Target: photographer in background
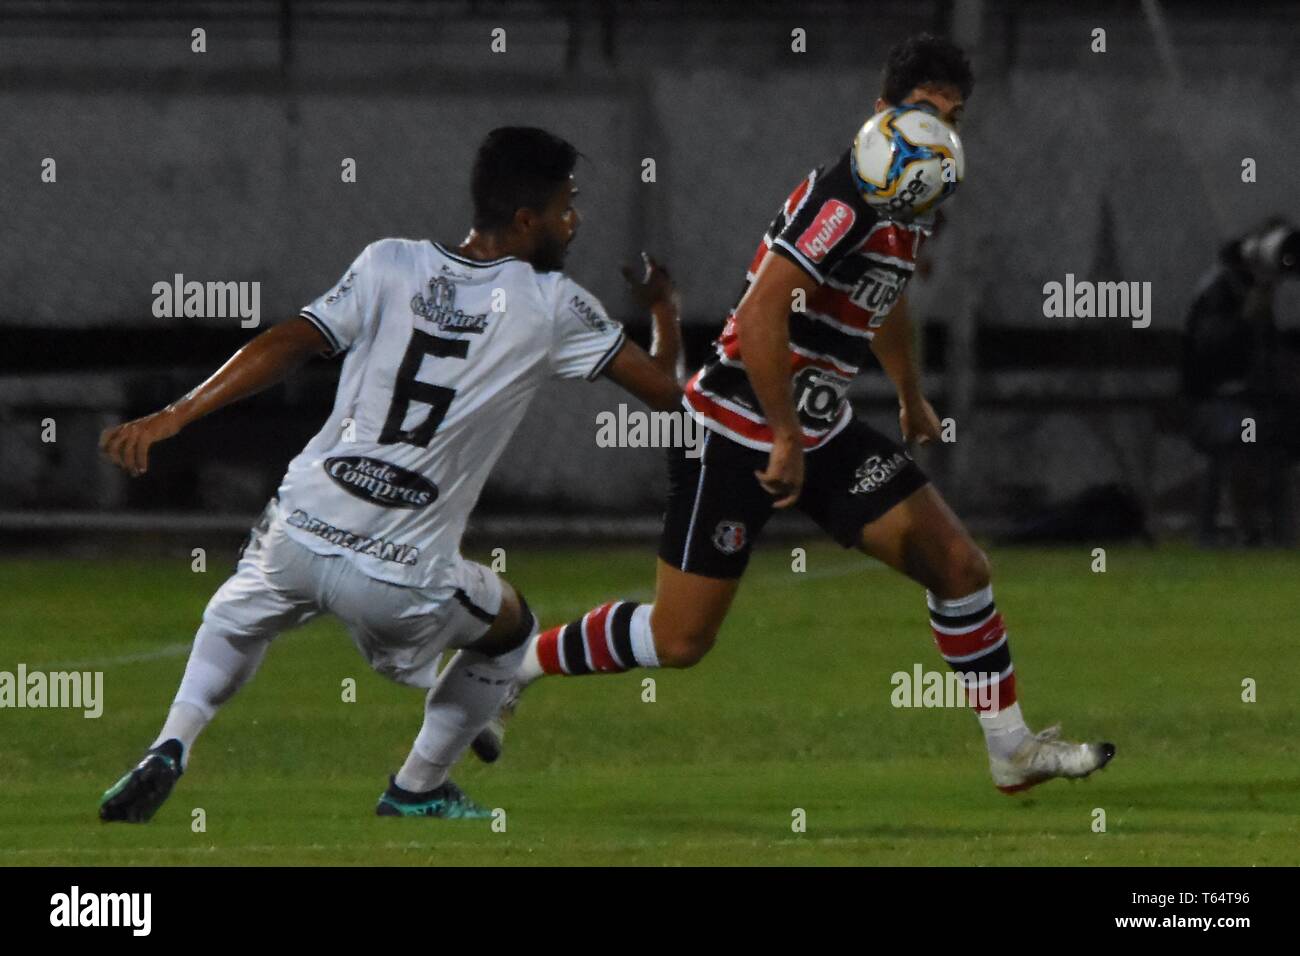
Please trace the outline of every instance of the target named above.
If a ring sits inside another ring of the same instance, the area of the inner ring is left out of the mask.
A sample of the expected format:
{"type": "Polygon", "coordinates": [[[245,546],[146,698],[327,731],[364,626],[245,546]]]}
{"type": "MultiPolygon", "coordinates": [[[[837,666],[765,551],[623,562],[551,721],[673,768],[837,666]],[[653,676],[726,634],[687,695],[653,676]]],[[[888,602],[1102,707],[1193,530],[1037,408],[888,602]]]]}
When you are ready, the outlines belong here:
{"type": "Polygon", "coordinates": [[[1300,275],[1300,231],[1283,219],[1272,218],[1222,248],[1217,265],[1201,283],[1189,312],[1182,356],[1182,391],[1189,403],[1189,439],[1210,461],[1199,510],[1199,538],[1204,546],[1218,543],[1216,522],[1223,479],[1227,477],[1239,542],[1251,547],[1267,543],[1283,546],[1293,543],[1295,533],[1288,470],[1300,456],[1300,351],[1288,347],[1277,327],[1272,303],[1279,280],[1300,275]]]}

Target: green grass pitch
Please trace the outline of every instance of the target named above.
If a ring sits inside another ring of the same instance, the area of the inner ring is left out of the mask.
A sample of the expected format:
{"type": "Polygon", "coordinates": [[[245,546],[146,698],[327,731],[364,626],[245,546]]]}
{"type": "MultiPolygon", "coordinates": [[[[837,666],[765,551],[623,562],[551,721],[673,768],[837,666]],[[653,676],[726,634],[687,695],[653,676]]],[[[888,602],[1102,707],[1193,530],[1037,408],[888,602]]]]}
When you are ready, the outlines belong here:
{"type": "MultiPolygon", "coordinates": [[[[1024,712],[1035,729],[1060,720],[1068,736],[1115,740],[1119,753],[1110,767],[1086,782],[1052,782],[1019,797],[1002,796],[991,784],[976,719],[961,710],[892,708],[890,674],[913,668],[941,669],[917,586],[858,556],[829,546],[810,546],[806,573],[793,573],[788,550],[770,544],[758,553],[716,649],[694,670],[545,680],[526,694],[501,763],[485,768],[468,756],[454,776],[478,802],[505,810],[505,832],[493,832],[490,822],[375,818],[374,803],[419,727],[422,694],[369,673],[340,624],[328,618],[280,638],[257,676],[208,728],[172,798],[148,826],[100,825],[98,797],[152,740],[175,690],[198,616],[226,569],[192,574],[188,561],[0,561],[0,669],[103,669],[105,706],[99,720],[66,710],[0,709],[0,863],[13,865],[500,864],[1296,865],[1300,860],[1300,657],[1295,646],[1300,610],[1300,556],[1281,553],[1199,553],[1174,547],[1109,549],[1106,573],[1092,573],[1090,548],[994,551],[997,602],[1007,616],[1024,712]],[[342,701],[342,681],[356,679],[357,702],[342,701]],[[1257,701],[1242,702],[1244,678],[1257,682],[1257,701]],[[646,676],[656,680],[654,702],[642,701],[646,676]],[[792,830],[796,808],[806,812],[806,831],[792,830]],[[1093,832],[1096,808],[1105,811],[1105,833],[1093,832]],[[205,831],[192,828],[196,807],[205,811],[205,831]]],[[[570,619],[605,598],[648,598],[654,550],[642,548],[509,551],[507,574],[549,625],[570,619]]]]}

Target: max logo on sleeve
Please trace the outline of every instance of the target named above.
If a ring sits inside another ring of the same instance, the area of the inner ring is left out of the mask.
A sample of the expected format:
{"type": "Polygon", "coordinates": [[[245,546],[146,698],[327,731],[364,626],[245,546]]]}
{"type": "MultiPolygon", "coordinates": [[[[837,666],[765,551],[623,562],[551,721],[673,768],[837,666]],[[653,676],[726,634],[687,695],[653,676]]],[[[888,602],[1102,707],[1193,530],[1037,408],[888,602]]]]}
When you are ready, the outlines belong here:
{"type": "Polygon", "coordinates": [[[568,309],[595,332],[604,332],[614,329],[616,324],[604,316],[601,311],[575,294],[568,304],[568,309]]]}
{"type": "Polygon", "coordinates": [[[351,292],[356,276],[355,270],[350,270],[340,282],[336,289],[326,296],[325,301],[325,305],[332,305],[351,292]]]}
{"type": "Polygon", "coordinates": [[[825,256],[850,231],[855,219],[855,213],[849,205],[837,199],[829,199],[823,205],[816,215],[812,223],[796,242],[797,250],[813,262],[821,262],[825,256]]]}

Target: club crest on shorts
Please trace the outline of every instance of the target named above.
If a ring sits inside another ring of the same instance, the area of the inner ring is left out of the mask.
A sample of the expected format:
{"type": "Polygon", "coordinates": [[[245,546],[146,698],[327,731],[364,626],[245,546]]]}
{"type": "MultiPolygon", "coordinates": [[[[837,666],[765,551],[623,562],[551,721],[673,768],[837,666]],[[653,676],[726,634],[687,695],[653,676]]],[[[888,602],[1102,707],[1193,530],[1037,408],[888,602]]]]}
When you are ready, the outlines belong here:
{"type": "Polygon", "coordinates": [[[904,452],[896,452],[888,458],[878,455],[871,455],[855,471],[855,482],[849,493],[856,494],[873,492],[891,480],[907,462],[909,458],[904,452]]]}
{"type": "Polygon", "coordinates": [[[718,523],[712,537],[713,544],[721,552],[729,555],[737,553],[745,547],[747,540],[744,522],[738,522],[723,520],[718,523]]]}

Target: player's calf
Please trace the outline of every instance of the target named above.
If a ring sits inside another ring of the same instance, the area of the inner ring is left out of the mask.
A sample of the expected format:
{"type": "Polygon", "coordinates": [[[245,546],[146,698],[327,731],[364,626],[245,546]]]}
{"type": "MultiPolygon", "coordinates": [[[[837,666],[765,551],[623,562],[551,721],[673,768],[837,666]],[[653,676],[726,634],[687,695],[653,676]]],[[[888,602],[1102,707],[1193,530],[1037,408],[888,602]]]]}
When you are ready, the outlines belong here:
{"type": "Polygon", "coordinates": [[[531,642],[520,670],[520,681],[525,684],[542,675],[560,675],[579,676],[595,673],[620,673],[635,667],[661,667],[651,623],[653,605],[627,601],[617,601],[600,605],[576,620],[544,631],[531,642]]]}
{"type": "Polygon", "coordinates": [[[522,690],[542,675],[577,676],[604,673],[623,673],[635,667],[689,667],[699,662],[715,643],[718,625],[685,626],[660,613],[658,606],[621,601],[603,604],[571,623],[553,628],[533,637],[500,712],[473,740],[472,751],[486,763],[496,762],[502,752],[506,721],[514,714],[522,690]]]}
{"type": "Polygon", "coordinates": [[[550,629],[532,638],[501,713],[474,741],[473,752],[489,763],[501,754],[504,722],[513,712],[521,690],[542,675],[581,676],[591,674],[624,672],[635,667],[689,667],[699,662],[714,645],[719,630],[738,587],[738,578],[714,578],[682,571],[660,559],[657,572],[656,599],[652,605],[624,600],[603,604],[570,623],[550,629]]]}
{"type": "Polygon", "coordinates": [[[531,637],[537,634],[536,619],[521,595],[507,585],[505,605],[511,608],[506,627],[495,627],[474,643],[462,649],[442,673],[426,698],[424,721],[409,754],[376,811],[383,816],[401,810],[401,815],[446,816],[473,816],[454,807],[463,797],[448,778],[449,769],[470,745],[481,759],[491,763],[500,753],[501,723],[492,731],[487,727],[508,700],[517,695],[516,676],[531,637]],[[432,805],[434,810],[410,810],[413,805],[432,805]],[[450,787],[451,797],[441,790],[450,787]]]}
{"type": "Polygon", "coordinates": [[[938,650],[952,669],[964,676],[970,705],[978,715],[988,749],[991,773],[996,786],[1005,793],[1016,793],[1056,777],[1081,778],[1108,764],[1116,750],[1110,742],[1078,743],[1058,740],[1057,727],[1032,735],[1021,713],[1009,641],[1001,613],[995,608],[992,587],[987,585],[971,593],[957,598],[943,598],[928,590],[927,597],[932,631],[938,650]]]}
{"type": "Polygon", "coordinates": [[[660,559],[657,565],[656,597],[653,605],[621,600],[602,605],[566,625],[549,629],[533,640],[519,675],[524,685],[544,674],[578,676],[596,673],[619,673],[635,667],[689,667],[696,664],[711,650],[739,585],[739,578],[710,577],[680,570],[660,559]]]}
{"type": "Polygon", "coordinates": [[[659,622],[653,614],[651,622],[660,667],[689,668],[700,662],[716,643],[718,626],[710,624],[683,625],[668,621],[659,622]]]}
{"type": "Polygon", "coordinates": [[[533,639],[520,672],[521,683],[526,684],[543,675],[579,676],[600,673],[621,673],[636,667],[655,668],[661,667],[686,668],[697,664],[716,643],[719,623],[685,620],[656,605],[625,601],[617,601],[600,605],[576,620],[543,632],[533,639]]]}
{"type": "Polygon", "coordinates": [[[944,599],[961,599],[991,586],[991,566],[986,554],[963,532],[943,535],[936,541],[923,548],[909,548],[907,574],[919,581],[932,593],[944,599]]]}

